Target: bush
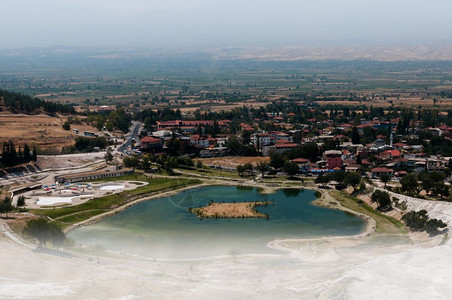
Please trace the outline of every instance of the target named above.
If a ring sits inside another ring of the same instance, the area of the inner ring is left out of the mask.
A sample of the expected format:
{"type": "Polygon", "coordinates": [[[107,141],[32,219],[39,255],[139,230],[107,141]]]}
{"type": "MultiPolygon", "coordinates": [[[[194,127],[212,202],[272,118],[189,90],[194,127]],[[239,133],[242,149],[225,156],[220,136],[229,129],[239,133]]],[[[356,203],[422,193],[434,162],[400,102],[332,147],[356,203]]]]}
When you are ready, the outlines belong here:
{"type": "Polygon", "coordinates": [[[431,219],[426,222],[425,227],[426,232],[431,236],[433,236],[438,234],[441,232],[437,229],[440,228],[444,228],[448,225],[441,220],[437,219],[431,219]]]}
{"type": "Polygon", "coordinates": [[[402,216],[402,219],[409,228],[413,231],[422,231],[425,229],[425,225],[428,219],[427,212],[426,210],[422,210],[418,212],[412,211],[411,211],[402,216]]]}
{"type": "Polygon", "coordinates": [[[66,121],[62,126],[64,130],[70,130],[70,126],[71,127],[69,122],[66,121]]]}

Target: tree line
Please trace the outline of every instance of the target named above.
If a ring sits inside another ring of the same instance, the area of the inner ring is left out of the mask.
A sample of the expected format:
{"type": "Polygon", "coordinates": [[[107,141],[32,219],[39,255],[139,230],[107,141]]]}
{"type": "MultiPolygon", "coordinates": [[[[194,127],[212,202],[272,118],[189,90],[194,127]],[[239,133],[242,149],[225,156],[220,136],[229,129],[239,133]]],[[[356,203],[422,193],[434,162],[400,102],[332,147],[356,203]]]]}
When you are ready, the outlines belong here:
{"type": "Polygon", "coordinates": [[[20,164],[24,163],[28,163],[28,162],[37,160],[37,152],[35,146],[31,152],[30,147],[25,143],[22,151],[20,144],[18,150],[17,150],[13,142],[9,141],[10,142],[4,142],[3,145],[1,159],[1,164],[5,167],[13,167],[20,164]]]}
{"type": "Polygon", "coordinates": [[[7,107],[29,113],[35,112],[37,110],[42,109],[48,113],[58,113],[71,114],[75,113],[73,106],[57,103],[45,101],[40,99],[19,93],[14,92],[10,92],[5,90],[0,89],[0,98],[3,98],[4,104],[7,107]]]}

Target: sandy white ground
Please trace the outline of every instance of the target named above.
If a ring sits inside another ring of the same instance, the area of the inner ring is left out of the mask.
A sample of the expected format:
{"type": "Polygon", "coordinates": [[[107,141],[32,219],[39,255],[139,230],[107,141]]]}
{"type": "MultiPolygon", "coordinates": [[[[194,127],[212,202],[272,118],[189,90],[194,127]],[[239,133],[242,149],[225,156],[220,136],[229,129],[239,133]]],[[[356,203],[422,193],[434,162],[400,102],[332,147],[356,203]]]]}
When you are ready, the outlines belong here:
{"type": "Polygon", "coordinates": [[[450,299],[452,295],[452,273],[450,269],[452,262],[452,244],[432,247],[422,244],[414,246],[408,242],[389,240],[362,239],[358,242],[352,238],[334,243],[310,241],[290,244],[292,251],[280,255],[240,256],[235,257],[209,258],[201,261],[165,262],[140,259],[123,259],[101,258],[98,264],[93,256],[91,261],[84,257],[69,258],[36,252],[2,238],[0,242],[0,260],[2,264],[0,271],[0,298],[45,299],[232,299],[399,299],[450,299]]]}
{"type": "Polygon", "coordinates": [[[121,190],[125,188],[125,186],[123,185],[105,185],[99,188],[101,190],[112,191],[117,190],[121,190]]]}
{"type": "Polygon", "coordinates": [[[36,203],[37,205],[42,206],[58,204],[72,203],[72,198],[77,198],[75,197],[38,197],[38,201],[36,203]]]}
{"type": "MultiPolygon", "coordinates": [[[[43,299],[245,299],[433,299],[452,299],[452,271],[452,241],[440,246],[441,237],[427,240],[419,239],[414,241],[407,236],[373,236],[369,237],[354,237],[327,239],[295,240],[277,240],[269,245],[282,251],[277,255],[237,255],[241,249],[229,256],[187,261],[157,261],[135,257],[117,259],[104,257],[97,263],[94,256],[90,259],[84,256],[70,258],[36,252],[16,243],[0,235],[0,298],[43,299]]],[[[410,237],[418,238],[415,234],[410,237]]]]}

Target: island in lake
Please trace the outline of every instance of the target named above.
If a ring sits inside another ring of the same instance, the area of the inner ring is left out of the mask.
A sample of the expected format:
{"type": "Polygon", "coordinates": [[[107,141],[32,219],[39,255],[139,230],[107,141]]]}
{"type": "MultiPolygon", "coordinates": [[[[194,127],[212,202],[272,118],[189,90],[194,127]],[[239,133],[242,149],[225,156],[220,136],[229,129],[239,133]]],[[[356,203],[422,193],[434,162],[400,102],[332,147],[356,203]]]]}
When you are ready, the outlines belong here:
{"type": "Polygon", "coordinates": [[[271,201],[240,202],[234,203],[215,203],[214,201],[210,201],[208,205],[203,207],[195,208],[190,208],[187,210],[202,219],[205,218],[264,218],[269,219],[269,215],[258,212],[256,209],[259,206],[267,206],[275,203],[271,201]]]}

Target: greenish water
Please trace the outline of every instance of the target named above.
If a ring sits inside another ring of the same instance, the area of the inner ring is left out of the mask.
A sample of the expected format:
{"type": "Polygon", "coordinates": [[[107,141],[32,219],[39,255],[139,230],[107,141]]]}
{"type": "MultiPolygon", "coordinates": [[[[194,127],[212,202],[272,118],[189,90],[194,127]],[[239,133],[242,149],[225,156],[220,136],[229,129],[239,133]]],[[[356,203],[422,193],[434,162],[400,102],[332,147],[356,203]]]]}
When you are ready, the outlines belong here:
{"type": "Polygon", "coordinates": [[[76,241],[86,245],[103,245],[106,249],[158,258],[195,258],[222,255],[277,253],[266,247],[267,242],[277,238],[307,238],[331,235],[351,235],[360,233],[366,224],[362,219],[345,212],[314,206],[311,202],[316,199],[313,190],[282,189],[272,194],[262,195],[255,188],[213,186],[188,190],[173,196],[143,202],[113,216],[107,218],[96,224],[76,229],[68,235],[76,241]],[[259,207],[257,211],[270,214],[270,221],[262,218],[252,219],[207,219],[201,220],[186,210],[190,207],[205,206],[211,200],[217,202],[272,201],[276,204],[265,207],[259,207]]]}

